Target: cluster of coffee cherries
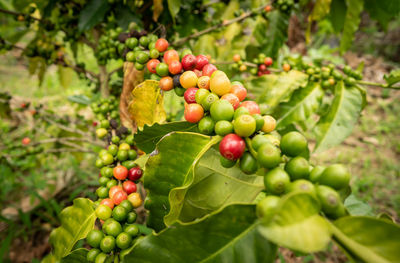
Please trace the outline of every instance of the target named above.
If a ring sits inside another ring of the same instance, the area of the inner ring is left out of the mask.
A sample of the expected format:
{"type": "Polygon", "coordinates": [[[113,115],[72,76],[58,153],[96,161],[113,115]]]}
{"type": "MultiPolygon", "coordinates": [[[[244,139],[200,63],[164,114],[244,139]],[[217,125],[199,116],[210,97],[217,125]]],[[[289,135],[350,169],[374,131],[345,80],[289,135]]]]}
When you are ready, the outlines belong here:
{"type": "MultiPolygon", "coordinates": [[[[260,76],[269,74],[272,72],[271,71],[267,69],[273,64],[273,58],[269,57],[262,53],[260,53],[257,58],[253,59],[253,63],[256,64],[256,67],[251,67],[249,71],[252,75],[255,75],[260,76]]],[[[246,66],[246,62],[242,60],[241,56],[239,54],[235,54],[233,57],[234,64],[231,65],[232,69],[241,71],[242,72],[247,70],[249,68],[246,66]]]]}
{"type": "Polygon", "coordinates": [[[278,1],[274,1],[273,6],[278,9],[282,12],[289,14],[290,12],[294,6],[295,5],[295,1],[293,0],[276,0],[278,1]]]}
{"type": "MultiPolygon", "coordinates": [[[[98,101],[91,104],[91,108],[93,112],[97,116],[95,116],[97,121],[93,122],[93,126],[97,126],[99,124],[100,127],[96,130],[96,134],[98,138],[102,139],[108,134],[111,140],[111,132],[110,127],[116,129],[120,125],[119,114],[119,103],[115,96],[111,96],[107,98],[100,98],[98,101]]],[[[126,132],[120,132],[119,131],[120,135],[126,132]]]]}
{"type": "Polygon", "coordinates": [[[128,250],[134,243],[136,238],[140,236],[139,226],[135,224],[137,217],[135,209],[141,206],[143,201],[138,189],[138,185],[143,173],[142,169],[135,162],[138,156],[138,153],[134,145],[134,139],[129,130],[122,126],[118,127],[117,121],[111,120],[111,116],[118,106],[114,97],[108,99],[102,99],[97,103],[93,104],[92,107],[96,112],[97,116],[101,115],[100,126],[96,131],[97,136],[101,138],[106,138],[108,142],[107,148],[100,151],[96,162],[96,167],[100,168],[99,186],[95,192],[99,199],[93,204],[96,208],[95,213],[101,224],[101,229],[94,229],[89,232],[86,238],[87,243],[92,247],[87,255],[88,262],[104,262],[107,260],[122,260],[128,250]]]}
{"type": "Polygon", "coordinates": [[[117,27],[117,28],[110,29],[105,32],[105,34],[100,37],[98,47],[96,53],[96,57],[98,58],[99,62],[102,66],[106,64],[108,60],[114,59],[118,59],[123,53],[125,48],[124,44],[120,42],[118,38],[120,33],[124,32],[123,31],[121,27],[117,27]]]}

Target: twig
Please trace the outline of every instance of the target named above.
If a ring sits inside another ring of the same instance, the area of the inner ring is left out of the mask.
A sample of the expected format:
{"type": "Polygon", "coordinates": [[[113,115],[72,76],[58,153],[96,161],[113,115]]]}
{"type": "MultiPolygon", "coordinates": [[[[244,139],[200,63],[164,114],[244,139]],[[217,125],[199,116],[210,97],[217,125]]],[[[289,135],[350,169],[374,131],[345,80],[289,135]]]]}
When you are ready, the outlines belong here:
{"type": "Polygon", "coordinates": [[[54,121],[50,119],[45,116],[40,117],[42,118],[49,123],[50,123],[66,131],[68,131],[72,133],[76,133],[81,135],[84,136],[89,136],[89,135],[77,129],[74,129],[61,124],[54,121]]]}
{"type": "Polygon", "coordinates": [[[383,83],[377,83],[368,81],[360,80],[355,81],[359,84],[363,85],[379,87],[383,88],[396,89],[400,89],[400,86],[388,86],[387,84],[383,83]]]}
{"type": "Polygon", "coordinates": [[[108,77],[109,79],[111,75],[123,69],[123,66],[117,68],[113,70],[112,70],[108,73],[108,77]]]}
{"type": "Polygon", "coordinates": [[[221,27],[225,27],[234,23],[242,21],[248,18],[264,9],[267,5],[264,5],[260,7],[248,12],[244,13],[240,16],[239,17],[224,21],[214,26],[212,26],[203,30],[193,34],[177,40],[171,44],[174,46],[178,46],[183,44],[189,40],[195,38],[199,37],[203,35],[211,32],[221,28],[221,27]]]}
{"type": "MultiPolygon", "coordinates": [[[[14,11],[8,10],[1,8],[0,9],[0,13],[11,14],[9,15],[20,16],[20,15],[24,16],[26,14],[16,12],[14,11]]],[[[39,18],[37,18],[30,15],[30,19],[31,18],[38,21],[43,21],[39,18]]]]}

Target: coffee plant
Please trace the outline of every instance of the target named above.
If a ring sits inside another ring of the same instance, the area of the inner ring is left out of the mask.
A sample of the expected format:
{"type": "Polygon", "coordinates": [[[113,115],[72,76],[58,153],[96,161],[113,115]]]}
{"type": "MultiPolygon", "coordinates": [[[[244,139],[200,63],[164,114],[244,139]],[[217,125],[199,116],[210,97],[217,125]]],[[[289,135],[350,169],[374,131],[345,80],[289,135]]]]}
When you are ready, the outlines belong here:
{"type": "MultiPolygon", "coordinates": [[[[74,69],[79,76],[94,84],[93,91],[102,93],[102,98],[94,98],[90,106],[95,117],[96,137],[105,141],[105,148],[100,150],[94,164],[99,171],[98,185],[94,199],[78,198],[60,213],[61,225],[52,232],[49,241],[54,249],[42,262],[275,262],[280,245],[302,255],[326,250],[332,242],[336,243],[352,262],[396,262],[400,260],[399,249],[400,227],[385,216],[374,216],[363,210],[364,203],[352,199],[349,168],[339,163],[324,167],[310,161],[310,156],[341,143],[351,132],[366,104],[366,86],[375,86],[386,89],[399,89],[399,69],[385,76],[385,83],[374,83],[363,80],[363,65],[353,68],[324,59],[320,60],[294,54],[285,54],[280,50],[286,40],[290,16],[309,8],[307,40],[311,41],[312,24],[328,16],[341,36],[340,52],[348,49],[360,22],[359,17],[364,8],[383,25],[400,10],[388,0],[379,7],[370,1],[237,1],[204,3],[200,1],[97,1],[36,2],[19,6],[22,13],[0,9],[28,27],[35,27],[36,35],[24,49],[9,36],[0,38],[1,49],[20,49],[36,66],[42,79],[46,66],[52,64],[74,69]],[[97,68],[90,69],[78,56],[79,48],[91,47],[97,68]],[[343,17],[334,17],[342,9],[343,17]]],[[[21,144],[30,145],[29,138],[24,138],[21,144]]]]}

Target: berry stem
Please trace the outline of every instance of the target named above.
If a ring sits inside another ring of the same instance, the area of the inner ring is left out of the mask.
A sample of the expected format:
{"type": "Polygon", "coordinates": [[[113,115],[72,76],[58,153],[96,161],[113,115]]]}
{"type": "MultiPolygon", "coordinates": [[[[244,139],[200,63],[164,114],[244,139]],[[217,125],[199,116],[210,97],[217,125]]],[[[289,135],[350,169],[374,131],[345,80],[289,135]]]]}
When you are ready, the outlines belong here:
{"type": "Polygon", "coordinates": [[[370,86],[374,86],[383,88],[396,89],[400,89],[400,86],[388,86],[387,84],[383,83],[379,83],[367,81],[362,80],[358,80],[356,81],[358,84],[370,86]]]}
{"type": "Polygon", "coordinates": [[[257,159],[258,155],[256,151],[252,148],[251,141],[252,140],[248,137],[246,137],[245,140],[247,146],[250,152],[253,156],[253,157],[257,159]]]}

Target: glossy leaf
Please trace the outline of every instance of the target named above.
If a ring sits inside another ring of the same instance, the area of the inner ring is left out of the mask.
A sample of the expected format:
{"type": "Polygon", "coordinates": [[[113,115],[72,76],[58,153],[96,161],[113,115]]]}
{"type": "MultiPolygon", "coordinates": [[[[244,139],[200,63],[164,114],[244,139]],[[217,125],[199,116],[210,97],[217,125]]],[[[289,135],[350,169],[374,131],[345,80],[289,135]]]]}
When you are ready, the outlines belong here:
{"type": "Polygon", "coordinates": [[[359,216],[355,217],[343,217],[334,222],[333,231],[333,238],[346,253],[355,261],[375,263],[379,263],[400,262],[400,253],[399,249],[400,245],[400,227],[397,225],[386,220],[379,219],[368,217],[359,216]]]}
{"type": "Polygon", "coordinates": [[[73,205],[62,210],[59,216],[61,222],[61,226],[52,231],[49,242],[53,245],[53,253],[56,258],[60,259],[68,255],[71,251],[76,242],[86,237],[89,232],[93,229],[96,218],[95,213],[93,207],[93,203],[91,200],[84,198],[79,198],[74,200],[73,205]]]}
{"type": "Polygon", "coordinates": [[[250,175],[244,174],[237,165],[228,169],[221,166],[219,160],[220,154],[217,148],[213,147],[204,154],[195,167],[193,177],[188,177],[184,186],[178,188],[172,189],[170,193],[171,207],[170,213],[164,218],[167,224],[176,220],[183,222],[191,222],[231,204],[251,204],[257,196],[264,188],[263,177],[254,174],[250,175]],[[184,200],[181,200],[183,195],[184,200]]]}
{"type": "Polygon", "coordinates": [[[342,142],[352,131],[359,117],[363,104],[363,97],[359,90],[355,87],[345,87],[342,81],[335,86],[335,97],[329,110],[325,115],[320,118],[314,130],[316,136],[317,142],[314,152],[321,152],[342,142]]]}
{"type": "Polygon", "coordinates": [[[78,29],[81,32],[88,30],[92,28],[100,22],[102,21],[105,15],[109,8],[108,1],[106,0],[91,0],[84,8],[79,14],[78,29]]]}
{"type": "Polygon", "coordinates": [[[278,118],[277,125],[278,129],[284,128],[288,125],[302,121],[307,120],[312,114],[316,112],[321,103],[324,92],[319,83],[310,82],[306,87],[295,90],[289,102],[283,103],[278,106],[277,110],[277,114],[278,118]]]}
{"type": "Polygon", "coordinates": [[[387,84],[390,86],[394,85],[395,84],[400,82],[400,69],[394,69],[396,70],[392,70],[387,76],[385,73],[384,78],[385,79],[387,84]]]}
{"type": "Polygon", "coordinates": [[[351,45],[353,41],[355,32],[356,32],[359,26],[360,20],[361,22],[361,13],[363,10],[364,0],[346,0],[347,9],[345,22],[340,44],[340,50],[342,53],[348,49],[351,45]]]}
{"type": "Polygon", "coordinates": [[[363,202],[355,197],[354,195],[349,195],[344,202],[344,205],[350,215],[359,216],[367,216],[365,215],[371,216],[373,215],[372,210],[372,209],[367,203],[363,202]]]}
{"type": "Polygon", "coordinates": [[[168,0],[168,8],[172,18],[173,18],[173,21],[175,21],[175,18],[179,11],[181,6],[181,0],[168,0]]]}
{"type": "Polygon", "coordinates": [[[79,104],[88,105],[92,102],[91,101],[87,96],[80,94],[82,95],[76,95],[68,96],[68,100],[72,102],[78,103],[79,104]]]}
{"type": "Polygon", "coordinates": [[[269,13],[269,25],[267,30],[266,28],[266,33],[265,38],[267,41],[262,49],[262,53],[264,53],[268,56],[275,58],[277,55],[279,50],[285,42],[287,38],[287,34],[289,22],[289,14],[283,13],[277,10],[275,10],[269,13]]]}
{"type": "MultiPolygon", "coordinates": [[[[149,226],[157,231],[159,231],[165,227],[164,220],[164,216],[168,214],[170,209],[171,198],[169,194],[171,190],[177,187],[186,187],[187,183],[193,175],[193,170],[196,164],[203,154],[213,145],[220,140],[219,136],[212,139],[208,136],[201,135],[196,133],[180,132],[175,132],[166,135],[161,139],[157,145],[156,150],[152,152],[145,166],[144,183],[145,188],[149,190],[145,206],[149,211],[149,217],[147,222],[149,226]]],[[[174,202],[179,202],[178,196],[174,196],[174,202]]],[[[184,196],[180,196],[180,200],[183,201],[184,196]]]]}
{"type": "Polygon", "coordinates": [[[387,30],[388,23],[394,18],[399,15],[400,10],[400,6],[397,0],[383,0],[379,1],[373,0],[364,0],[365,2],[365,8],[366,10],[369,14],[371,18],[376,20],[382,25],[385,30],[387,30]]]}
{"type": "Polygon", "coordinates": [[[306,253],[320,251],[326,248],[331,238],[331,232],[329,224],[326,219],[325,219],[319,215],[320,209],[320,204],[313,196],[307,193],[294,193],[286,196],[281,200],[276,213],[270,219],[263,222],[259,229],[262,234],[271,241],[277,244],[288,248],[306,253]]]}
{"type": "Polygon", "coordinates": [[[139,241],[130,254],[125,257],[126,262],[135,262],[139,263],[150,262],[177,263],[196,262],[212,263],[226,262],[249,263],[263,263],[274,262],[277,250],[276,246],[260,235],[256,228],[255,206],[250,205],[236,205],[227,207],[219,213],[209,216],[204,220],[196,224],[184,225],[175,224],[171,227],[159,233],[159,235],[150,235],[139,241]]]}
{"type": "Polygon", "coordinates": [[[143,130],[139,130],[135,136],[135,140],[138,147],[145,152],[150,153],[155,149],[156,145],[163,136],[171,132],[176,131],[183,131],[192,132],[197,131],[197,124],[193,124],[185,121],[179,122],[172,122],[161,124],[156,123],[150,126],[146,125],[143,128],[143,130]]]}
{"type": "Polygon", "coordinates": [[[310,15],[310,20],[313,21],[317,21],[325,17],[330,11],[331,0],[317,0],[310,15]]]}
{"type": "Polygon", "coordinates": [[[73,251],[68,255],[65,257],[61,259],[60,263],[83,263],[88,262],[86,258],[88,251],[88,250],[84,248],[80,248],[73,251]]]}
{"type": "MultiPolygon", "coordinates": [[[[346,0],[332,0],[330,10],[329,18],[331,22],[333,28],[337,33],[342,31],[343,29],[346,16],[347,8],[345,1],[346,0]]],[[[374,1],[376,0],[371,0],[374,1]]]]}
{"type": "Polygon", "coordinates": [[[269,106],[271,111],[280,103],[288,100],[293,91],[301,86],[304,86],[307,82],[307,75],[299,71],[292,70],[287,73],[265,75],[261,77],[256,77],[250,78],[246,80],[245,85],[248,90],[250,98],[255,99],[259,103],[265,103],[269,106]]]}
{"type": "Polygon", "coordinates": [[[166,118],[166,114],[163,105],[163,96],[160,89],[157,81],[151,80],[146,80],[134,88],[132,92],[132,99],[129,104],[128,110],[133,120],[136,124],[139,129],[143,128],[145,124],[150,125],[157,123],[162,123],[166,118]]]}

